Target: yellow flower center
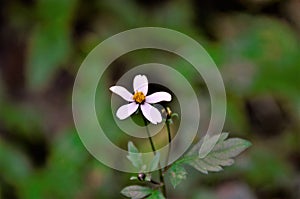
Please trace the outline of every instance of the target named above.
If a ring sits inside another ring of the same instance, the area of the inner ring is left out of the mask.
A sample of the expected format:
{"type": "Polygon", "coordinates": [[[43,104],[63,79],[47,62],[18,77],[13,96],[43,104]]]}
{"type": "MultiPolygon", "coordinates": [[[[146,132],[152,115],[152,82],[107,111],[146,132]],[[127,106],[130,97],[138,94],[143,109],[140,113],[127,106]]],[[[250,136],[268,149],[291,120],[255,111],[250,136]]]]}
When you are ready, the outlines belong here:
{"type": "Polygon", "coordinates": [[[142,93],[144,92],[135,92],[135,94],[133,96],[133,100],[136,100],[134,101],[140,104],[144,102],[146,98],[146,96],[142,93]]]}

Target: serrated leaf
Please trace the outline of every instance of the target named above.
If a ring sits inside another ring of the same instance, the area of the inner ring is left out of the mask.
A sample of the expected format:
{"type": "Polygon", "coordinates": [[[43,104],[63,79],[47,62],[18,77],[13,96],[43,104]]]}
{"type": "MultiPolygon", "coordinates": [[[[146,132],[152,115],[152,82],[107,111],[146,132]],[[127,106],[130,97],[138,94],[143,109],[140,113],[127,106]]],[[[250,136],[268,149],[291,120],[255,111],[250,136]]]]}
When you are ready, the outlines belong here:
{"type": "MultiPolygon", "coordinates": [[[[186,155],[188,156],[192,156],[193,155],[197,152],[199,151],[203,144],[204,140],[205,139],[202,139],[197,143],[188,151],[186,155]]],[[[219,137],[217,143],[224,141],[227,137],[228,137],[229,133],[223,132],[219,137]]]]}
{"type": "Polygon", "coordinates": [[[143,163],[141,152],[140,154],[138,150],[131,141],[129,142],[128,143],[128,153],[127,158],[130,160],[134,167],[135,167],[141,170],[144,164],[143,163]]]}
{"type": "Polygon", "coordinates": [[[251,143],[245,140],[238,138],[232,138],[222,142],[218,143],[214,148],[210,154],[211,155],[215,156],[217,158],[222,159],[226,159],[234,157],[238,155],[251,145],[251,143]]]}
{"type": "Polygon", "coordinates": [[[158,190],[154,190],[150,196],[146,198],[149,199],[165,199],[165,198],[162,193],[158,190]]]}
{"type": "Polygon", "coordinates": [[[183,166],[179,164],[173,164],[168,171],[169,176],[171,184],[172,184],[174,188],[177,188],[175,187],[183,181],[181,180],[185,180],[186,178],[187,173],[183,166]]]}
{"type": "Polygon", "coordinates": [[[127,197],[134,199],[139,199],[144,198],[150,195],[151,193],[152,195],[153,190],[150,188],[137,185],[134,185],[126,187],[121,191],[121,194],[127,197]]]}
{"type": "Polygon", "coordinates": [[[157,152],[151,161],[149,165],[149,171],[155,171],[153,170],[157,169],[160,159],[160,154],[161,153],[157,152]]]}
{"type": "Polygon", "coordinates": [[[134,142],[129,141],[128,144],[128,151],[132,153],[139,153],[138,149],[136,147],[133,143],[134,142]]]}
{"type": "Polygon", "coordinates": [[[204,158],[213,148],[216,144],[221,142],[225,140],[228,136],[228,133],[226,133],[219,135],[215,135],[211,137],[207,137],[205,136],[203,140],[203,143],[200,148],[198,153],[200,158],[204,158]]]}
{"type": "Polygon", "coordinates": [[[219,138],[216,144],[210,152],[203,158],[199,156],[199,151],[203,145],[204,139],[201,139],[186,155],[181,161],[182,163],[186,163],[190,165],[201,172],[206,174],[210,171],[216,172],[221,171],[223,166],[231,166],[234,162],[234,158],[250,146],[251,146],[251,142],[238,138],[231,138],[226,140],[228,133],[222,133],[219,138]]]}

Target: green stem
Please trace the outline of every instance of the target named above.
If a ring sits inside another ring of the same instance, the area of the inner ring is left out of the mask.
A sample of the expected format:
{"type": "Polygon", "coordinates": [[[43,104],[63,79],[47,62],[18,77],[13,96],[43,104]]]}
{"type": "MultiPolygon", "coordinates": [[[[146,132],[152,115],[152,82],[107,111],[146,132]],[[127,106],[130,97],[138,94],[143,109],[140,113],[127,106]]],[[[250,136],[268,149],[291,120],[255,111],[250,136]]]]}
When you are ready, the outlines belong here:
{"type": "Polygon", "coordinates": [[[146,128],[147,135],[150,142],[152,151],[153,151],[154,155],[156,155],[156,150],[151,136],[148,128],[148,123],[146,119],[146,118],[143,117],[145,126],[146,128]]]}
{"type": "MultiPolygon", "coordinates": [[[[151,136],[149,130],[148,126],[148,122],[147,122],[146,118],[143,117],[146,129],[147,135],[151,145],[152,150],[154,154],[155,156],[156,154],[156,150],[151,136]]],[[[160,181],[162,184],[161,188],[162,190],[163,195],[166,197],[166,192],[165,183],[163,175],[162,169],[159,163],[159,175],[160,181]]]]}
{"type": "Polygon", "coordinates": [[[165,166],[167,166],[168,165],[169,157],[171,149],[171,144],[172,138],[170,128],[170,123],[167,118],[166,123],[168,135],[168,142],[169,146],[168,144],[168,149],[166,161],[165,166]]]}

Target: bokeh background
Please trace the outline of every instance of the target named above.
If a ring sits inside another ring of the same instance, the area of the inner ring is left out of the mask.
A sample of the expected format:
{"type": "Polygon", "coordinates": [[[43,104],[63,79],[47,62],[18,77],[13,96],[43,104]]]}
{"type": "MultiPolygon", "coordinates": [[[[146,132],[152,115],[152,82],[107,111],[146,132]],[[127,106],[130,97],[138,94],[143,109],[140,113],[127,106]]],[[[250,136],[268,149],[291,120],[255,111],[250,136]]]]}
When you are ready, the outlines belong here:
{"type": "MultiPolygon", "coordinates": [[[[300,0],[124,0],[7,0],[3,0],[0,9],[0,199],[56,199],[73,198],[79,199],[100,198],[122,198],[119,192],[123,187],[133,183],[128,180],[129,174],[118,172],[103,165],[94,159],[83,146],[75,130],[72,117],[71,102],[72,87],[77,71],[85,57],[97,44],[112,35],[128,29],[144,26],[158,26],[174,29],[190,36],[203,45],[213,58],[222,74],[226,86],[228,103],[227,117],[224,131],[231,132],[230,137],[238,136],[250,140],[254,145],[239,157],[234,166],[227,168],[222,172],[203,175],[190,168],[188,178],[175,191],[168,183],[168,191],[170,198],[215,199],[300,199],[300,47],[299,43],[300,23],[300,0]]],[[[113,85],[122,74],[138,63],[144,63],[156,61],[160,63],[171,63],[185,75],[191,79],[191,83],[200,94],[201,101],[209,104],[209,96],[204,83],[201,78],[196,77],[194,71],[178,58],[159,52],[145,51],[123,56],[114,63],[102,82],[108,87],[113,85]]],[[[107,128],[112,130],[109,136],[117,145],[126,146],[128,140],[109,117],[104,116],[112,114],[109,108],[100,114],[107,128]]],[[[108,101],[111,94],[107,91],[101,89],[98,94],[108,101]]]]}

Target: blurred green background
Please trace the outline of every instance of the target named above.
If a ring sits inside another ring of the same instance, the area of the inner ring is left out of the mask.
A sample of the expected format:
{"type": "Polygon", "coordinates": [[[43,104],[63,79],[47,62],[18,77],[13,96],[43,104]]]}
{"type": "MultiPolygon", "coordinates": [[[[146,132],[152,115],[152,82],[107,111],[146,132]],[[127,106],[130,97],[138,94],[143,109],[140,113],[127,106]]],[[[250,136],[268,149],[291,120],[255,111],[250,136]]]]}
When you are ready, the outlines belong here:
{"type": "MultiPolygon", "coordinates": [[[[299,43],[300,23],[300,0],[294,0],[119,0],[10,0],[3,0],[0,7],[0,175],[0,199],[54,199],[74,198],[78,199],[101,198],[122,198],[118,191],[133,182],[128,181],[129,174],[118,172],[103,165],[94,159],[83,146],[75,130],[72,117],[71,102],[72,86],[78,69],[87,54],[99,43],[112,35],[128,29],[144,26],[157,26],[174,29],[190,36],[203,45],[213,58],[222,74],[226,87],[228,103],[227,117],[224,131],[231,132],[230,137],[237,136],[250,140],[254,145],[239,157],[234,166],[227,168],[222,172],[203,175],[189,168],[188,179],[175,190],[168,183],[168,191],[170,198],[215,199],[300,199],[300,47],[299,43]]],[[[191,78],[191,83],[200,94],[201,101],[209,104],[209,96],[204,83],[201,78],[196,77],[191,67],[184,67],[186,63],[176,57],[159,52],[150,53],[146,51],[124,56],[114,62],[104,81],[107,88],[115,83],[122,74],[138,63],[157,62],[166,64],[171,63],[185,75],[191,78]]],[[[110,138],[118,145],[126,146],[128,141],[110,118],[104,118],[106,128],[111,129],[110,138]]],[[[111,93],[102,90],[98,92],[105,100],[109,100],[111,93]]],[[[109,108],[99,116],[111,113],[109,108]]],[[[200,116],[209,118],[208,114],[200,116]]]]}

